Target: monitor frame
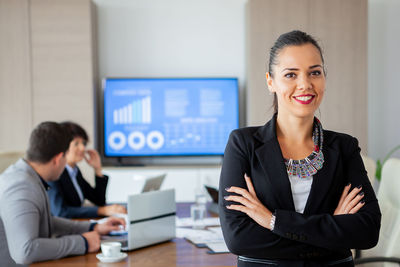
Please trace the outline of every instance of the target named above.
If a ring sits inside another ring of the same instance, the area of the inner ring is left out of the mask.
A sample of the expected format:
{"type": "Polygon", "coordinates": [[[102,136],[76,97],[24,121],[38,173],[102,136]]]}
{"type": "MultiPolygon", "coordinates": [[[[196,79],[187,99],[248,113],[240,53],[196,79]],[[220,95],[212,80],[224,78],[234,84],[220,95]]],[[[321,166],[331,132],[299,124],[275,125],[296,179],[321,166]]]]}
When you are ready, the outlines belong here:
{"type": "Polygon", "coordinates": [[[239,128],[241,124],[240,116],[241,106],[239,80],[237,77],[222,77],[104,77],[101,82],[101,91],[98,96],[98,112],[95,121],[98,128],[97,134],[95,138],[98,150],[100,153],[103,166],[169,166],[186,165],[199,166],[222,165],[223,154],[219,155],[174,155],[130,156],[106,156],[105,154],[104,131],[105,133],[104,124],[104,93],[106,80],[111,79],[217,79],[236,79],[238,85],[237,90],[238,126],[239,128]]]}

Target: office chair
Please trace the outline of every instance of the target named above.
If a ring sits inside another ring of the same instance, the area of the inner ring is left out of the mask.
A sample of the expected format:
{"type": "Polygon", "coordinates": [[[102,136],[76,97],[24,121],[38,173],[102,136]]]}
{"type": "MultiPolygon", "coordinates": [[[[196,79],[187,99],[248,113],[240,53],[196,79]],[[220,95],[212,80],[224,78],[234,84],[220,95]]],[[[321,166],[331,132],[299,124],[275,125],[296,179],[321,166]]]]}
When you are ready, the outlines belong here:
{"type": "Polygon", "coordinates": [[[376,163],[373,159],[365,155],[361,154],[362,159],[366,170],[367,170],[368,177],[372,185],[374,186],[375,181],[376,163]]]}
{"type": "Polygon", "coordinates": [[[377,246],[371,249],[362,251],[361,258],[355,259],[355,265],[366,264],[365,266],[378,267],[400,266],[400,186],[400,159],[390,158],[392,159],[387,160],[382,169],[382,177],[377,197],[378,199],[382,214],[380,237],[377,246]],[[395,262],[399,265],[394,265],[395,262]]]}

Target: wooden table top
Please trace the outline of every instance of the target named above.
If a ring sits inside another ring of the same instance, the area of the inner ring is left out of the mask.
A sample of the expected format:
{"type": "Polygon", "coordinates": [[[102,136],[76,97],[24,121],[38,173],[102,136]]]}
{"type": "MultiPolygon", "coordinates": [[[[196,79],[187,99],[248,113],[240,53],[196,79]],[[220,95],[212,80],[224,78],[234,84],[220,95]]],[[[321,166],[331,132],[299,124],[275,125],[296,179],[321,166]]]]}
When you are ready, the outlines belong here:
{"type": "MultiPolygon", "coordinates": [[[[210,266],[217,267],[236,266],[236,256],[230,253],[220,254],[207,254],[208,248],[198,248],[189,242],[181,238],[176,238],[171,241],[128,252],[128,257],[121,262],[113,263],[102,263],[96,258],[96,254],[101,252],[87,254],[80,256],[74,256],[52,261],[40,262],[30,265],[34,267],[43,266],[55,267],[60,266],[66,267],[71,266],[77,267],[82,266],[112,267],[116,266],[143,267],[169,267],[176,266],[191,267],[210,266]]],[[[177,205],[179,217],[186,217],[190,212],[190,203],[180,203],[177,205]]]]}

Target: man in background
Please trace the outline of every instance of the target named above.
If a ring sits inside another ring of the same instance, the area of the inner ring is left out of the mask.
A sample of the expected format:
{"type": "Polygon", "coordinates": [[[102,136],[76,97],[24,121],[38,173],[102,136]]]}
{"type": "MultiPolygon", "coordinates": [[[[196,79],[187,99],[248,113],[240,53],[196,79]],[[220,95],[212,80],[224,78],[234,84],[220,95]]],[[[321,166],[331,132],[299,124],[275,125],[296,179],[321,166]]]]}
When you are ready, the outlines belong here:
{"type": "Polygon", "coordinates": [[[124,219],[119,218],[111,218],[103,224],[92,224],[87,221],[74,221],[52,216],[46,192],[48,188],[48,182],[57,180],[64,169],[66,163],[65,154],[71,141],[60,124],[53,122],[43,122],[36,127],[31,134],[26,159],[20,159],[0,175],[0,266],[19,266],[19,264],[29,264],[33,262],[56,259],[71,255],[80,255],[98,250],[100,246],[100,235],[106,234],[113,230],[118,230],[120,225],[125,225],[124,219]]]}

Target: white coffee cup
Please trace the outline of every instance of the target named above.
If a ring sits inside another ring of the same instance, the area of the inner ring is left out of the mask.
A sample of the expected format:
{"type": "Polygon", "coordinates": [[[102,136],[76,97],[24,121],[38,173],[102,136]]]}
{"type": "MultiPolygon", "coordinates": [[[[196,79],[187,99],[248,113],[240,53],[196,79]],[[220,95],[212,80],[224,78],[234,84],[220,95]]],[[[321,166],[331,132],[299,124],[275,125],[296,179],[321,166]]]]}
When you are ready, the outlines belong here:
{"type": "Polygon", "coordinates": [[[102,254],[106,257],[117,257],[120,255],[121,247],[121,243],[117,242],[105,242],[101,244],[101,248],[102,254]]]}

